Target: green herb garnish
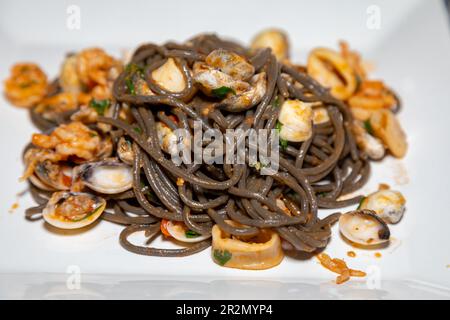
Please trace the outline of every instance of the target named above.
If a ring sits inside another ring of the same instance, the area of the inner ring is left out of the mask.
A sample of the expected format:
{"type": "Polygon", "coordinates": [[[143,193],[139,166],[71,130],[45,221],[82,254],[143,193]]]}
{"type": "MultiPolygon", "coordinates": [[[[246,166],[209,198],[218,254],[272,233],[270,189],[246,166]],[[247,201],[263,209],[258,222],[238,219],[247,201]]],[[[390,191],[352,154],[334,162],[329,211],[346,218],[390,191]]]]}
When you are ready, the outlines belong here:
{"type": "Polygon", "coordinates": [[[278,120],[275,126],[275,128],[279,133],[281,131],[282,125],[278,120]]]}
{"type": "Polygon", "coordinates": [[[133,129],[136,133],[141,134],[142,134],[142,129],[139,127],[133,127],[133,129]]]}
{"type": "Polygon", "coordinates": [[[363,197],[360,201],[358,206],[357,209],[357,210],[361,209],[363,203],[366,198],[367,197],[363,197]]]}
{"type": "Polygon", "coordinates": [[[144,69],[135,63],[129,63],[126,67],[125,69],[127,73],[132,74],[137,73],[141,75],[145,74],[144,73],[144,69]]]}
{"type": "Polygon", "coordinates": [[[214,256],[215,261],[219,263],[219,265],[223,266],[231,259],[232,255],[229,251],[225,250],[224,251],[216,249],[213,253],[213,258],[214,256]]]}
{"type": "Polygon", "coordinates": [[[225,98],[228,93],[231,93],[236,94],[235,90],[229,87],[223,86],[212,90],[211,92],[214,97],[221,99],[225,98]]]}
{"type": "Polygon", "coordinates": [[[110,105],[110,101],[108,99],[102,100],[91,99],[90,103],[89,101],[89,106],[94,109],[98,114],[102,116],[104,115],[106,110],[109,106],[110,105]]]}
{"type": "Polygon", "coordinates": [[[324,197],[328,194],[325,192],[320,192],[316,195],[320,197],[324,197]]]}
{"type": "MultiPolygon", "coordinates": [[[[279,140],[280,148],[281,146],[282,150],[286,150],[286,149],[288,146],[288,141],[280,137],[279,140]]],[[[278,120],[275,126],[275,129],[280,133],[282,126],[282,125],[278,120]]]]}
{"type": "Polygon", "coordinates": [[[129,93],[133,95],[137,94],[136,93],[135,88],[133,81],[129,78],[126,78],[125,80],[125,84],[129,93]]]}
{"type": "Polygon", "coordinates": [[[186,238],[195,238],[200,236],[200,234],[196,232],[191,230],[187,230],[185,233],[186,238]]]}
{"type": "Polygon", "coordinates": [[[99,206],[99,207],[95,209],[89,213],[82,217],[77,219],[78,218],[74,218],[68,219],[73,222],[78,222],[83,220],[93,215],[99,211],[99,210],[103,208],[103,206],[99,206]]]}
{"type": "Polygon", "coordinates": [[[370,122],[370,120],[367,120],[363,122],[364,127],[367,132],[371,135],[373,135],[374,132],[372,126],[370,122]]]}
{"type": "Polygon", "coordinates": [[[282,139],[280,137],[280,148],[281,146],[282,150],[286,150],[288,146],[288,141],[284,139],[282,139]]]}
{"type": "Polygon", "coordinates": [[[276,96],[273,103],[273,107],[276,108],[280,107],[280,100],[279,96],[276,96]]]}

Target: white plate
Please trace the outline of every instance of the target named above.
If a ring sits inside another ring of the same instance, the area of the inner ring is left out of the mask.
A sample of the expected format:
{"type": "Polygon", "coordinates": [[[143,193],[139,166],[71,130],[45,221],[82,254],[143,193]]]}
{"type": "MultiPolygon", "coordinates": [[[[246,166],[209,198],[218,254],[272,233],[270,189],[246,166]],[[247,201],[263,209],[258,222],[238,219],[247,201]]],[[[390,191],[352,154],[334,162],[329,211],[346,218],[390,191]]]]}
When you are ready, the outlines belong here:
{"type": "Polygon", "coordinates": [[[245,41],[263,27],[280,26],[290,33],[295,56],[303,61],[308,51],[315,46],[336,46],[339,39],[345,39],[367,59],[376,63],[376,74],[397,90],[404,102],[401,121],[408,135],[410,149],[406,159],[401,161],[390,158],[374,166],[373,174],[364,192],[373,191],[380,182],[387,183],[404,193],[409,204],[404,220],[392,229],[394,240],[390,247],[380,251],[383,258],[374,258],[375,251],[356,250],[357,258],[346,257],[349,246],[343,243],[334,227],[334,236],[326,251],[333,257],[345,257],[351,266],[369,272],[367,280],[353,280],[337,287],[333,282],[335,275],[324,269],[313,259],[303,261],[286,258],[281,265],[270,270],[254,272],[222,268],[212,262],[208,250],[191,257],[175,259],[139,256],[125,251],[118,243],[119,227],[104,221],[84,233],[59,233],[40,222],[27,222],[23,216],[24,209],[32,204],[28,194],[17,196],[27,187],[17,179],[22,173],[20,154],[34,129],[25,111],[12,107],[2,98],[0,102],[1,179],[0,200],[0,298],[206,298],[278,298],[293,299],[316,298],[358,299],[379,298],[450,298],[450,217],[447,203],[450,187],[448,169],[450,158],[448,138],[450,113],[450,38],[444,4],[440,1],[280,1],[216,1],[207,0],[192,2],[167,0],[154,3],[143,1],[98,2],[73,0],[81,8],[81,30],[69,30],[66,26],[68,1],[2,1],[0,5],[0,79],[7,78],[9,66],[18,61],[25,60],[38,62],[51,76],[55,76],[65,52],[88,46],[102,46],[117,54],[123,49],[132,48],[145,41],[161,42],[170,39],[182,41],[199,32],[213,31],[245,41]],[[369,29],[366,24],[374,4],[382,11],[380,29],[369,29]],[[81,271],[81,288],[72,287],[76,270],[81,271]],[[9,209],[16,200],[20,206],[10,214],[9,209]]]}

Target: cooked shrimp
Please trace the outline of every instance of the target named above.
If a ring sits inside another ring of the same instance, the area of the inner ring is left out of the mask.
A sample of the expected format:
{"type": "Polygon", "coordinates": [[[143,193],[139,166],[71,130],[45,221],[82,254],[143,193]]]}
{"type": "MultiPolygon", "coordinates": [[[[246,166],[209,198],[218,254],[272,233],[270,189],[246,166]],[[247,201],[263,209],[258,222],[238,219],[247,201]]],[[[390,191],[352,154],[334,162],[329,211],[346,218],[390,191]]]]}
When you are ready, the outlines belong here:
{"type": "Polygon", "coordinates": [[[346,60],[338,53],[332,50],[324,48],[318,48],[313,50],[309,56],[307,66],[307,70],[308,74],[324,86],[331,89],[331,94],[337,98],[342,100],[346,100],[355,92],[357,85],[357,81],[355,72],[346,60]]]}
{"type": "Polygon", "coordinates": [[[90,129],[80,122],[75,121],[68,124],[63,124],[56,128],[50,135],[40,134],[34,134],[32,137],[32,143],[36,146],[46,149],[54,149],[61,157],[66,159],[70,156],[75,156],[84,160],[94,160],[100,156],[98,155],[107,154],[108,144],[112,144],[110,140],[102,141],[96,131],[90,129]]]}
{"type": "Polygon", "coordinates": [[[77,71],[77,55],[71,55],[66,58],[61,67],[59,79],[59,83],[61,87],[64,92],[80,93],[82,89],[82,85],[79,77],[77,71]]]}
{"type": "Polygon", "coordinates": [[[4,89],[6,98],[13,104],[19,107],[29,108],[40,102],[47,93],[47,77],[43,71],[36,64],[28,63],[18,63],[12,67],[10,76],[4,83],[4,89]]]}
{"type": "Polygon", "coordinates": [[[113,70],[119,68],[120,63],[110,56],[103,50],[99,48],[90,48],[82,51],[76,55],[76,71],[81,83],[87,85],[89,88],[99,84],[102,85],[107,85],[112,78],[111,76],[117,75],[117,70],[113,70]]]}

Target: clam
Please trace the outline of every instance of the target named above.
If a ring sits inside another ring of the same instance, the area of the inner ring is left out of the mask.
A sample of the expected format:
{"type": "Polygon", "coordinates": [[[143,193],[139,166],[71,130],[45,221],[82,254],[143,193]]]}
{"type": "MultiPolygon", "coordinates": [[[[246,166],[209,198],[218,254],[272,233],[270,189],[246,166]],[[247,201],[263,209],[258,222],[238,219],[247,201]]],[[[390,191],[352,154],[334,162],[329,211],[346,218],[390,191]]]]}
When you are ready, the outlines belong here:
{"type": "Polygon", "coordinates": [[[257,34],[253,40],[252,39],[251,47],[254,51],[256,49],[267,48],[271,48],[272,52],[277,58],[277,59],[282,60],[288,58],[289,54],[289,42],[286,33],[281,30],[275,29],[266,29],[257,34]]]}
{"type": "Polygon", "coordinates": [[[72,179],[72,167],[66,165],[62,165],[46,160],[38,163],[35,168],[34,173],[30,178],[30,181],[36,186],[41,189],[50,191],[59,190],[67,190],[70,188],[72,179]]]}
{"type": "Polygon", "coordinates": [[[105,194],[117,194],[126,191],[132,187],[133,179],[132,170],[131,166],[119,161],[111,160],[103,160],[103,161],[87,163],[78,167],[76,176],[80,179],[83,184],[93,190],[105,194]]]}
{"type": "Polygon", "coordinates": [[[125,163],[132,166],[134,157],[134,152],[132,148],[132,144],[131,141],[122,136],[119,140],[117,144],[117,153],[120,160],[125,163]]]}
{"type": "Polygon", "coordinates": [[[390,231],[386,223],[371,210],[367,210],[362,210],[352,211],[341,215],[339,222],[339,228],[342,235],[349,240],[360,245],[369,246],[381,244],[390,240],[390,231]]]}
{"type": "Polygon", "coordinates": [[[364,199],[361,204],[361,209],[366,209],[373,210],[381,218],[388,223],[394,224],[400,221],[405,211],[405,206],[406,200],[400,192],[393,190],[380,190],[371,194],[364,199]]]}
{"type": "Polygon", "coordinates": [[[179,223],[171,221],[164,221],[164,226],[167,231],[170,235],[170,236],[179,241],[183,242],[192,243],[199,242],[211,237],[211,235],[201,235],[193,231],[188,229],[183,223],[179,223]]]}
{"type": "Polygon", "coordinates": [[[106,202],[103,198],[86,193],[81,193],[63,191],[59,192],[54,192],[43,211],[43,218],[50,224],[58,228],[65,229],[76,229],[84,227],[92,223],[99,218],[106,206],[106,202]]]}

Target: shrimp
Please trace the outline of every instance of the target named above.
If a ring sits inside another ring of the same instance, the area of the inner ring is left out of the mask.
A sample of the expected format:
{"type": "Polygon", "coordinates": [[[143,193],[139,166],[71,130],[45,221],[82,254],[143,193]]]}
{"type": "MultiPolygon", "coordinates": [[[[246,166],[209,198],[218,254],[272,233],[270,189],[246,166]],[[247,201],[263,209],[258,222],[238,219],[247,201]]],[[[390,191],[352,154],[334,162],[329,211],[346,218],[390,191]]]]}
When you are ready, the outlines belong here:
{"type": "Polygon", "coordinates": [[[40,134],[33,134],[32,139],[32,143],[36,146],[45,149],[53,149],[56,153],[60,155],[62,159],[66,159],[70,156],[75,156],[87,161],[94,160],[102,156],[108,155],[112,149],[111,139],[101,140],[99,134],[95,131],[90,129],[80,122],[75,121],[68,124],[63,124],[56,128],[50,135],[40,134]]]}
{"type": "Polygon", "coordinates": [[[99,48],[90,48],[82,51],[76,55],[76,71],[81,83],[87,85],[88,87],[92,87],[96,85],[107,85],[109,81],[111,81],[114,75],[118,76],[118,70],[116,70],[121,64],[103,50],[99,48]]]}
{"type": "Polygon", "coordinates": [[[313,50],[309,56],[307,66],[307,70],[308,74],[324,86],[331,89],[331,94],[338,99],[345,100],[349,98],[355,91],[357,87],[357,81],[355,72],[346,60],[338,53],[332,50],[324,48],[318,48],[313,50]]]}
{"type": "Polygon", "coordinates": [[[64,92],[69,92],[78,94],[78,99],[80,104],[87,104],[92,98],[101,100],[111,98],[111,90],[112,84],[122,70],[122,66],[120,62],[107,54],[106,52],[98,48],[90,48],[68,57],[63,64],[60,73],[59,82],[64,92]]]}
{"type": "Polygon", "coordinates": [[[36,64],[30,63],[18,63],[12,67],[10,76],[4,83],[4,89],[6,98],[15,106],[27,108],[33,107],[43,99],[47,92],[47,85],[48,87],[47,77],[43,71],[36,64]]]}

